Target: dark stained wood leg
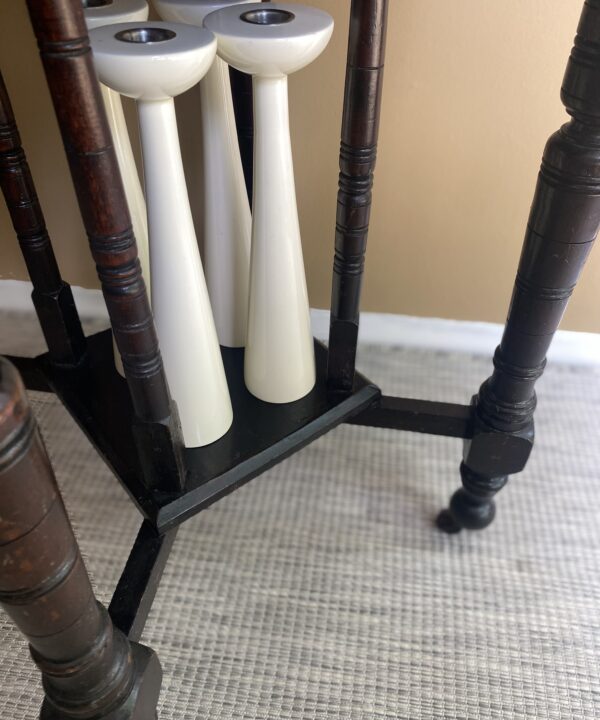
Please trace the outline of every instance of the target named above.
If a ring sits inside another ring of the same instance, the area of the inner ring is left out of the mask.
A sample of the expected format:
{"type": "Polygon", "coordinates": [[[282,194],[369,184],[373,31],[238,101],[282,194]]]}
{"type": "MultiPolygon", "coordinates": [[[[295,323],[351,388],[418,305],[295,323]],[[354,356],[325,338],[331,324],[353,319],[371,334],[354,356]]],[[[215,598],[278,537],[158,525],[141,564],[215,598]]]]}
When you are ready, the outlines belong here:
{"type": "Polygon", "coordinates": [[[484,382],[475,398],[473,437],[466,441],[461,472],[463,487],[452,496],[449,509],[439,516],[438,525],[447,532],[487,527],[495,515],[494,496],[506,483],[508,476],[524,469],[533,445],[534,435],[535,383],[544,370],[546,353],[600,227],[600,41],[600,0],[586,0],[562,86],[561,99],[572,119],[550,138],[545,148],[504,334],[495,355],[493,375],[484,382]]]}
{"type": "Polygon", "coordinates": [[[137,250],[117,161],[93,63],[81,0],[28,0],[27,4],[54,105],[91,250],[98,271],[114,334],[121,355],[135,414],[134,432],[147,487],[176,492],[184,483],[180,432],[170,399],[153,321],[137,255],[137,250]]]}
{"type": "Polygon", "coordinates": [[[160,535],[149,520],[143,520],[135,542],[109,606],[109,613],[116,626],[132,640],[139,640],[148,616],[177,533],[178,527],[160,535]]]}
{"type": "Polygon", "coordinates": [[[70,287],[62,278],[58,267],[28,164],[22,146],[6,86],[0,72],[0,184],[21,248],[33,286],[32,298],[48,347],[50,359],[59,365],[76,365],[85,353],[85,339],[70,287]]]}
{"type": "Polygon", "coordinates": [[[333,392],[350,393],[353,387],[359,319],[359,307],[371,205],[371,197],[376,157],[382,87],[388,1],[384,0],[352,0],[350,22],[340,152],[340,167],[337,212],[329,342],[328,387],[333,392]]]}
{"type": "Polygon", "coordinates": [[[31,654],[42,675],[45,698],[40,717],[44,720],[147,720],[155,716],[162,675],[157,655],[148,648],[132,642],[114,626],[107,612],[96,600],[63,504],[45,448],[26,398],[22,382],[16,370],[7,360],[0,358],[0,603],[30,643],[31,654]]]}

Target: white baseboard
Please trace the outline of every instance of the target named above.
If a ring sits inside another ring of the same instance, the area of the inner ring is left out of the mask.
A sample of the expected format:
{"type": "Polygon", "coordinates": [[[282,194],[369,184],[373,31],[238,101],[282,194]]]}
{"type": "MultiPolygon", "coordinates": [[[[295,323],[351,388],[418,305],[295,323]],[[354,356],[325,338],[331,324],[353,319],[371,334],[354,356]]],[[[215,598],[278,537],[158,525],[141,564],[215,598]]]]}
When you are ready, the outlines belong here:
{"type": "MultiPolygon", "coordinates": [[[[19,312],[34,311],[31,299],[32,286],[31,282],[6,279],[0,279],[0,310],[19,312]]],[[[87,318],[108,318],[106,307],[101,291],[72,286],[73,293],[80,316],[87,318]]]]}
{"type": "MultiPolygon", "coordinates": [[[[363,312],[360,318],[359,343],[427,349],[438,351],[456,351],[491,356],[501,337],[502,325],[493,323],[427,318],[381,313],[363,312]]],[[[556,334],[548,355],[549,361],[553,362],[589,365],[600,365],[600,334],[559,330],[556,334]]],[[[32,307],[30,298],[31,286],[30,282],[11,280],[0,280],[0,309],[16,311],[29,311],[32,307]]],[[[82,317],[95,318],[108,317],[101,291],[72,287],[77,306],[82,317]]],[[[321,340],[328,340],[329,310],[311,309],[311,315],[314,335],[321,340]]]]}
{"type": "MultiPolygon", "coordinates": [[[[429,349],[436,351],[456,351],[479,355],[492,356],[501,338],[503,326],[495,323],[455,320],[427,317],[419,317],[380,313],[362,312],[359,329],[359,343],[429,349]]],[[[562,330],[557,330],[548,354],[549,362],[566,363],[584,365],[600,365],[600,334],[562,330]]],[[[328,334],[329,310],[311,310],[313,329],[316,337],[327,340],[328,334]]]]}

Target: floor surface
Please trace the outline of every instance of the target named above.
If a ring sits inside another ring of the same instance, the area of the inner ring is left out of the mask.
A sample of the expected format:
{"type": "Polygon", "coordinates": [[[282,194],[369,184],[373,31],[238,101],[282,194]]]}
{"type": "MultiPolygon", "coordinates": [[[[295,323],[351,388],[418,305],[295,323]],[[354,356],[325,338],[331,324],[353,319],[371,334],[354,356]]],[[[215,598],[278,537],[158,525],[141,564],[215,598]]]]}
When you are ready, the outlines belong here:
{"type": "MultiPolygon", "coordinates": [[[[537,443],[526,471],[514,477],[498,499],[498,518],[486,532],[445,536],[432,527],[435,516],[459,482],[460,441],[344,425],[188,522],[180,532],[142,640],[157,649],[165,672],[159,716],[163,720],[227,720],[520,719],[569,720],[600,717],[600,522],[600,368],[557,365],[548,368],[538,387],[537,443]]],[[[32,400],[99,598],[108,602],[141,520],[127,498],[68,415],[51,395],[32,393],[32,400]]],[[[398,348],[363,347],[358,366],[388,393],[465,403],[491,369],[490,358],[398,348]]],[[[0,717],[7,720],[36,719],[41,696],[37,673],[29,661],[26,646],[4,615],[0,615],[0,717]]],[[[1,352],[24,353],[42,345],[34,323],[18,316],[0,315],[1,352]]]]}

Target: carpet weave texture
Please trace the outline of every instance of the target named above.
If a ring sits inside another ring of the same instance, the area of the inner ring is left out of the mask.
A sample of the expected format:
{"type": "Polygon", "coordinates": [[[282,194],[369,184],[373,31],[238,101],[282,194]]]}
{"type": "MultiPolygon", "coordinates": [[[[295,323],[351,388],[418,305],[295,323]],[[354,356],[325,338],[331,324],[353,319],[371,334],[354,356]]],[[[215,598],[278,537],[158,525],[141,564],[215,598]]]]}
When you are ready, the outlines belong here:
{"type": "MultiPolygon", "coordinates": [[[[351,426],[341,426],[188,522],[180,531],[142,639],[158,652],[165,673],[158,716],[163,720],[480,720],[495,719],[580,720],[600,717],[600,481],[600,367],[550,366],[538,386],[537,440],[529,466],[499,495],[497,521],[484,532],[445,536],[433,528],[434,517],[457,486],[461,446],[457,440],[351,426]]],[[[108,602],[137,531],[141,517],[54,396],[32,392],[31,398],[99,600],[108,602]]],[[[490,371],[491,359],[467,355],[369,346],[360,349],[359,367],[387,393],[465,403],[490,371]]],[[[0,719],[35,720],[41,699],[40,683],[24,643],[5,616],[0,613],[0,719]]],[[[40,348],[39,334],[29,319],[0,314],[1,352],[30,354],[40,348]]]]}

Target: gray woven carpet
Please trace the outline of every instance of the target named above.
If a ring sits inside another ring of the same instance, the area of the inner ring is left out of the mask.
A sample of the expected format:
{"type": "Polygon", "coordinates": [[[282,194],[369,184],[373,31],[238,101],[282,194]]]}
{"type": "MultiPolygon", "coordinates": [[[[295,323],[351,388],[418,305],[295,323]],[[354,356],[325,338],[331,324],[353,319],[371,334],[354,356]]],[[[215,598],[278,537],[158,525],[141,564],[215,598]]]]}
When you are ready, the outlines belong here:
{"type": "MultiPolygon", "coordinates": [[[[179,534],[143,638],[158,651],[165,671],[160,710],[162,720],[284,720],[459,719],[516,718],[562,720],[600,718],[600,524],[597,517],[600,504],[600,369],[554,365],[538,385],[537,445],[526,472],[514,478],[500,497],[497,521],[484,533],[443,536],[431,526],[436,513],[458,483],[459,441],[348,426],[339,428],[189,522],[179,534]]],[[[31,396],[98,594],[105,603],[109,599],[140,521],[123,493],[69,417],[52,397],[35,393],[31,396]]],[[[366,347],[361,350],[360,366],[388,392],[464,403],[490,370],[490,359],[425,351],[366,347]]],[[[40,700],[39,683],[21,639],[4,617],[0,617],[0,717],[7,720],[35,719],[40,700]]],[[[2,316],[2,351],[24,351],[40,341],[24,320],[2,316]]]]}

